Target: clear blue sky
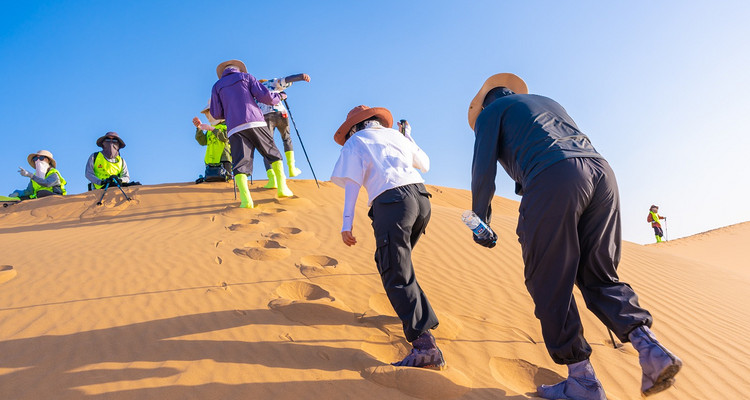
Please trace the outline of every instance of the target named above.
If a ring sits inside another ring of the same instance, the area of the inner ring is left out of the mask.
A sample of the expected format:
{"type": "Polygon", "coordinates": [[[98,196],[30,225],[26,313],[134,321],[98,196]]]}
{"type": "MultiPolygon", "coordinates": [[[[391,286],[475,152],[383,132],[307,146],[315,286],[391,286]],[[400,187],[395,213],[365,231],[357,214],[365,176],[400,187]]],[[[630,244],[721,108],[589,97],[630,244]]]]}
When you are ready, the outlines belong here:
{"type": "MultiPolygon", "coordinates": [[[[611,3],[596,1],[414,1],[315,1],[258,2],[244,1],[92,1],[3,1],[0,17],[0,113],[3,122],[0,152],[0,194],[4,195],[29,183],[16,172],[29,154],[43,148],[52,151],[72,193],[85,192],[84,167],[98,137],[113,129],[128,143],[123,153],[134,179],[146,184],[193,181],[202,173],[204,148],[195,143],[192,122],[208,99],[219,61],[241,58],[255,77],[269,78],[304,72],[313,77],[311,83],[298,83],[288,90],[290,106],[319,180],[327,180],[340,150],[331,137],[350,109],[359,104],[388,107],[396,119],[405,118],[412,124],[414,137],[431,157],[433,169],[424,176],[429,184],[469,189],[473,136],[466,120],[468,104],[486,77],[496,72],[513,72],[525,79],[532,93],[548,96],[560,102],[615,169],[621,190],[624,239],[640,243],[654,241],[645,217],[652,202],[669,218],[668,233],[671,239],[750,220],[750,179],[746,176],[750,139],[746,119],[750,111],[750,54],[748,50],[750,5],[747,1],[642,1],[611,3]]],[[[515,200],[512,181],[500,170],[497,194],[515,200]]],[[[293,135],[303,179],[313,179],[297,138],[293,135]]],[[[266,179],[261,162],[256,159],[255,178],[266,179]]]]}

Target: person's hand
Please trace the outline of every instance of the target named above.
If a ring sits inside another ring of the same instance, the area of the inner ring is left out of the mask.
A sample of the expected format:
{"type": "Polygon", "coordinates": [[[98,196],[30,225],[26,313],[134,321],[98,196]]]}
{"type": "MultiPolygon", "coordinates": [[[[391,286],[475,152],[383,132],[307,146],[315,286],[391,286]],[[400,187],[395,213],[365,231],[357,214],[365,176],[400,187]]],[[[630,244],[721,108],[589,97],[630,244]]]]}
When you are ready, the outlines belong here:
{"type": "Polygon", "coordinates": [[[120,177],[115,175],[111,175],[108,179],[113,183],[116,184],[121,183],[122,181],[120,177]]]}
{"type": "Polygon", "coordinates": [[[473,238],[475,242],[476,243],[484,247],[491,248],[495,247],[498,238],[496,234],[492,231],[492,236],[489,238],[485,239],[481,239],[473,233],[473,238]]]}
{"type": "Polygon", "coordinates": [[[283,100],[287,99],[287,94],[284,92],[280,92],[279,95],[281,99],[282,100],[283,100]]]}
{"type": "Polygon", "coordinates": [[[192,120],[192,122],[196,128],[199,127],[200,124],[201,126],[201,122],[199,118],[198,117],[194,117],[192,120]]]}
{"type": "Polygon", "coordinates": [[[398,129],[400,132],[404,132],[404,134],[408,139],[412,139],[411,134],[411,128],[409,123],[405,120],[404,119],[403,127],[401,121],[397,122],[398,129]]]}
{"type": "Polygon", "coordinates": [[[342,231],[341,233],[342,237],[342,241],[348,246],[352,246],[356,244],[357,242],[356,238],[353,235],[351,231],[342,231]]]}
{"type": "Polygon", "coordinates": [[[12,193],[7,196],[9,197],[20,197],[20,193],[17,191],[16,191],[12,192],[12,193]]]}
{"type": "Polygon", "coordinates": [[[212,131],[214,127],[209,124],[205,123],[199,123],[201,124],[197,126],[201,130],[208,131],[212,131]]]}
{"type": "Polygon", "coordinates": [[[29,177],[29,178],[33,176],[33,173],[30,172],[21,167],[19,167],[19,174],[25,177],[29,177]]]}
{"type": "Polygon", "coordinates": [[[307,74],[302,74],[302,80],[304,80],[306,82],[310,82],[310,76],[307,74]]]}

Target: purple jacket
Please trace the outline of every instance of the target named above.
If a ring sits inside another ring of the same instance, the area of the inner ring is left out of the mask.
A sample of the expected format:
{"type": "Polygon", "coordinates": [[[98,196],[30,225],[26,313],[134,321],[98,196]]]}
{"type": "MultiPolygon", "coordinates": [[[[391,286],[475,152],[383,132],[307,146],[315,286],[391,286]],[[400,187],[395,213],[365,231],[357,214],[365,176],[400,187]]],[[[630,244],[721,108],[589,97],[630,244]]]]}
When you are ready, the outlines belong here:
{"type": "Polygon", "coordinates": [[[256,101],[271,105],[279,103],[281,99],[277,93],[272,93],[251,74],[241,72],[236,69],[228,69],[223,72],[222,77],[213,85],[209,113],[216,119],[225,119],[227,127],[230,131],[239,125],[251,122],[265,122],[263,114],[257,105],[256,101]]]}

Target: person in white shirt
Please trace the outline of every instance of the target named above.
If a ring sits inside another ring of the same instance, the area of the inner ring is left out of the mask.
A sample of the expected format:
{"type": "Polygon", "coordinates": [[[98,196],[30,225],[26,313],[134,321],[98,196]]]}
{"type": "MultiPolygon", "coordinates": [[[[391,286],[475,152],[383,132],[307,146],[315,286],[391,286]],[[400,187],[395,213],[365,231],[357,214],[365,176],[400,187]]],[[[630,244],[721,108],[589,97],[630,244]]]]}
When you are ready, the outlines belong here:
{"type": "Polygon", "coordinates": [[[349,111],[347,118],[334,135],[334,141],[343,146],[330,180],[345,189],[345,200],[342,231],[342,240],[348,247],[358,243],[352,232],[354,210],[360,187],[365,186],[368,196],[369,216],[372,222],[376,243],[375,260],[387,295],[403,326],[406,339],[412,343],[413,349],[403,360],[392,365],[439,369],[443,369],[446,364],[442,353],[429,330],[436,328],[439,322],[425,294],[417,282],[411,258],[411,251],[425,230],[431,216],[430,195],[423,184],[424,180],[418,171],[427,172],[429,168],[429,159],[411,137],[409,123],[399,124],[404,133],[391,129],[393,119],[389,109],[360,105],[349,111]]]}

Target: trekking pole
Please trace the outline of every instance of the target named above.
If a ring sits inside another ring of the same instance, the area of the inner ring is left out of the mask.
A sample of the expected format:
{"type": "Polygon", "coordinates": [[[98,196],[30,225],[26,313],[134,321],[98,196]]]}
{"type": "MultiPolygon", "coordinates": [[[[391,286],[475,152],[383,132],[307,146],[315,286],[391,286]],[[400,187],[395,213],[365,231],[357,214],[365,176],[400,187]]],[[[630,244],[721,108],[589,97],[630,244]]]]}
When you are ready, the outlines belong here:
{"type": "Polygon", "coordinates": [[[617,349],[617,346],[614,339],[612,331],[608,328],[608,332],[612,342],[614,350],[615,349],[617,349]]]}
{"type": "Polygon", "coordinates": [[[665,230],[665,240],[668,241],[668,233],[667,218],[666,217],[664,218],[665,224],[664,223],[665,230]]]}
{"type": "Polygon", "coordinates": [[[309,166],[314,177],[317,187],[320,188],[320,186],[316,177],[315,173],[308,156],[306,152],[305,148],[298,130],[290,108],[286,99],[283,99],[284,104],[286,107],[293,125],[296,132],[301,145],[309,166]]]}
{"type": "Polygon", "coordinates": [[[105,185],[104,189],[100,198],[98,202],[97,201],[97,205],[102,205],[102,201],[110,184],[110,181],[108,180],[105,185]]]}

